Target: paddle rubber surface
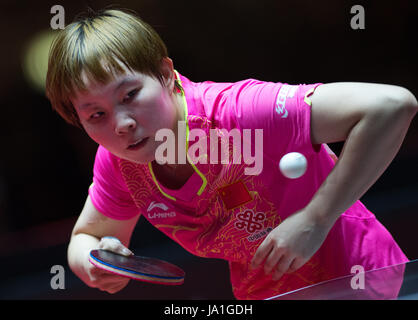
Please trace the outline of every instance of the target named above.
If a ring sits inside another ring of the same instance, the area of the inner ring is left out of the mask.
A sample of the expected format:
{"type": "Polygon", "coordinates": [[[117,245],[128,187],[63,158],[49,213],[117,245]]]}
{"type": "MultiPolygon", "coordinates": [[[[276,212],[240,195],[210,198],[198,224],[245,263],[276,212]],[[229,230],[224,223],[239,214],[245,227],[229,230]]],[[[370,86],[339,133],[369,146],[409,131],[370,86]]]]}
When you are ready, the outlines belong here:
{"type": "Polygon", "coordinates": [[[153,258],[132,255],[127,257],[108,251],[101,249],[90,251],[89,261],[94,265],[99,268],[110,272],[116,274],[136,280],[160,284],[167,285],[181,285],[184,281],[185,273],[182,269],[175,265],[165,261],[153,258]]]}

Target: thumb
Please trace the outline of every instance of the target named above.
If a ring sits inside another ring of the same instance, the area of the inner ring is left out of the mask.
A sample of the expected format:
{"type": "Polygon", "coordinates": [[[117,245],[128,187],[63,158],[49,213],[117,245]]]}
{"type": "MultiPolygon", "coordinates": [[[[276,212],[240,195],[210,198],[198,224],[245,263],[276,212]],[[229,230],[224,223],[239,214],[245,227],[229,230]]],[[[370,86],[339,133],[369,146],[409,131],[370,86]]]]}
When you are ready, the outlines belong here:
{"type": "Polygon", "coordinates": [[[104,236],[106,237],[102,237],[98,245],[99,249],[101,249],[113,252],[120,255],[127,256],[133,255],[133,252],[123,245],[119,239],[115,237],[109,236],[104,236]]]}

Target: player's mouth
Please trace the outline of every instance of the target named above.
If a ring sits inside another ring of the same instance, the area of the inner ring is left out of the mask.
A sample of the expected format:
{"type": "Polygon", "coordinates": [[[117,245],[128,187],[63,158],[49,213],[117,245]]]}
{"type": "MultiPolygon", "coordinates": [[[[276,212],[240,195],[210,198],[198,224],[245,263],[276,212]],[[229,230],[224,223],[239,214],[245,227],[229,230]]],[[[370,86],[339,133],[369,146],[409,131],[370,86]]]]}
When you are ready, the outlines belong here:
{"type": "Polygon", "coordinates": [[[147,142],[149,138],[147,137],[146,137],[130,145],[126,148],[131,151],[136,151],[142,148],[147,142]]]}

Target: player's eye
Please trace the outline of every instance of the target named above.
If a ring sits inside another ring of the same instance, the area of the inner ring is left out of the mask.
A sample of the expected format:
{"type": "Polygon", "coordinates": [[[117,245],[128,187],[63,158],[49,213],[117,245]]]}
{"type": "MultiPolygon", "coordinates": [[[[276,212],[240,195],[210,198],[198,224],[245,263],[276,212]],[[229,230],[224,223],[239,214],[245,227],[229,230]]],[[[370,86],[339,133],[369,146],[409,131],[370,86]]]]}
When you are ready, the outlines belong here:
{"type": "Polygon", "coordinates": [[[127,103],[131,101],[135,96],[139,90],[137,89],[135,89],[131,91],[126,94],[123,99],[123,103],[127,103]]]}
{"type": "Polygon", "coordinates": [[[104,113],[105,112],[97,112],[93,114],[89,117],[89,119],[94,120],[98,119],[102,117],[103,117],[104,113]]]}

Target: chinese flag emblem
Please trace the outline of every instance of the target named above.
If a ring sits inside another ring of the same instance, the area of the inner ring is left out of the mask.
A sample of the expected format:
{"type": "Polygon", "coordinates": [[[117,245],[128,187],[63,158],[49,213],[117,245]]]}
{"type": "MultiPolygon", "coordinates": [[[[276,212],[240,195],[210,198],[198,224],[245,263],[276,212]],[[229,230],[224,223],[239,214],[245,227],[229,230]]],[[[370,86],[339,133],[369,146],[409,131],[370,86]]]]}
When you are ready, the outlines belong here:
{"type": "Polygon", "coordinates": [[[223,202],[228,210],[230,210],[242,205],[252,200],[252,197],[245,185],[242,181],[238,181],[229,185],[219,188],[218,192],[223,202]]]}

